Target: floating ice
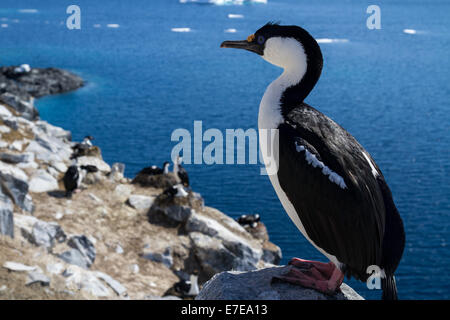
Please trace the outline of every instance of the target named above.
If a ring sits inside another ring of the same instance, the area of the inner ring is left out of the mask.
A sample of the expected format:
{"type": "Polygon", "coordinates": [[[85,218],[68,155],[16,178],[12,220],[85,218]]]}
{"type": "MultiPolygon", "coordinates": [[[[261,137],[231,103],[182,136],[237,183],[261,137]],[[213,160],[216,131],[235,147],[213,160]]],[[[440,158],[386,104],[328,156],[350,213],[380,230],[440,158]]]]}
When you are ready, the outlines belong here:
{"type": "Polygon", "coordinates": [[[350,41],[347,39],[341,39],[333,38],[335,39],[329,38],[320,38],[315,40],[319,43],[346,43],[350,41]]]}
{"type": "Polygon", "coordinates": [[[404,29],[403,32],[407,34],[417,34],[417,30],[411,29],[404,29]]]}
{"type": "Polygon", "coordinates": [[[190,32],[191,30],[191,29],[187,27],[182,27],[184,28],[171,28],[171,31],[174,32],[190,32]]]}
{"type": "Polygon", "coordinates": [[[244,18],[244,15],[240,14],[228,14],[228,18],[232,19],[236,19],[237,17],[237,19],[242,18],[244,18]]]}
{"type": "Polygon", "coordinates": [[[222,5],[239,5],[255,3],[261,3],[266,4],[268,0],[179,0],[180,3],[196,3],[201,4],[222,5]]]}
{"type": "Polygon", "coordinates": [[[8,24],[1,24],[0,27],[3,28],[7,28],[8,26],[8,24]]]}
{"type": "Polygon", "coordinates": [[[18,11],[21,13],[36,13],[39,11],[36,9],[19,9],[18,11]]]}
{"type": "Polygon", "coordinates": [[[107,24],[107,27],[110,28],[118,28],[121,26],[118,24],[107,24]]]}

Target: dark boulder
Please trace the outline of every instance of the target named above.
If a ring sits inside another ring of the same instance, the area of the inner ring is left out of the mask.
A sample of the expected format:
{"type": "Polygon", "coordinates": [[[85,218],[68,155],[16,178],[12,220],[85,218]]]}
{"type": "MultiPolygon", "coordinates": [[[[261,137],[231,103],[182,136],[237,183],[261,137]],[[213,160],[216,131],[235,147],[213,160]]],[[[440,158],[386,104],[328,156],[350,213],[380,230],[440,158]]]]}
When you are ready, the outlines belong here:
{"type": "Polygon", "coordinates": [[[13,204],[11,200],[8,196],[3,193],[3,189],[0,185],[0,234],[5,235],[7,235],[13,238],[14,236],[14,231],[13,210],[13,204]]]}

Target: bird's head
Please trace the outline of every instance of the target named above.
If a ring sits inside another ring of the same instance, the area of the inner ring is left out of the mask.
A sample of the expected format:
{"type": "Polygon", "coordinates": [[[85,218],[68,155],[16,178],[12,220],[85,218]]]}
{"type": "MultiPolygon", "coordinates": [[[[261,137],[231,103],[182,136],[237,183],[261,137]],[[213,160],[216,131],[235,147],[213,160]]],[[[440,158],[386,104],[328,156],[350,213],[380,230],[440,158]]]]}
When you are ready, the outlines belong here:
{"type": "Polygon", "coordinates": [[[221,45],[222,48],[229,48],[244,49],[258,54],[267,61],[275,65],[283,68],[287,68],[293,63],[298,63],[298,60],[306,57],[308,61],[313,60],[318,60],[322,61],[322,57],[320,48],[316,41],[307,31],[300,27],[296,26],[284,26],[273,23],[268,23],[262,27],[253,34],[248,36],[246,40],[230,41],[224,41],[221,45]]]}
{"type": "Polygon", "coordinates": [[[284,26],[273,23],[268,23],[251,35],[246,40],[232,41],[224,41],[221,45],[222,48],[229,48],[244,49],[258,54],[264,59],[272,64],[282,68],[288,73],[292,75],[289,80],[289,86],[300,84],[302,90],[292,89],[297,91],[294,96],[296,101],[302,101],[312,89],[319,78],[321,73],[323,62],[322,54],[319,46],[316,40],[303,28],[296,26],[284,26]]]}

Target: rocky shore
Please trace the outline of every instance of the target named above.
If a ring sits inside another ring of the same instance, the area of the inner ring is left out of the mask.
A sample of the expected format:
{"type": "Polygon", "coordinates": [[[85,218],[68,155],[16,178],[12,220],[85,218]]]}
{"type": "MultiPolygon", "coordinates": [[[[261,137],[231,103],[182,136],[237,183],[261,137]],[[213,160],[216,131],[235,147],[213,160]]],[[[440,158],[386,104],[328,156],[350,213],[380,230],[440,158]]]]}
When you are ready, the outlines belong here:
{"type": "Polygon", "coordinates": [[[0,299],[174,299],[185,296],[177,290],[177,283],[189,279],[192,274],[197,274],[200,287],[216,274],[227,270],[248,271],[277,265],[281,258],[281,250],[269,240],[264,224],[259,222],[257,228],[245,228],[222,212],[205,205],[203,197],[191,190],[184,197],[167,197],[163,189],[131,183],[130,179],[123,176],[124,164],[109,165],[102,160],[100,147],[93,147],[92,151],[78,157],[78,165],[95,166],[99,171],[86,174],[82,182],[81,191],[67,199],[62,179],[70,164],[75,142],[71,142],[71,133],[39,119],[39,114],[34,105],[34,99],[45,95],[66,92],[83,86],[83,79],[66,71],[57,69],[31,69],[15,67],[1,67],[0,72],[0,299]]]}

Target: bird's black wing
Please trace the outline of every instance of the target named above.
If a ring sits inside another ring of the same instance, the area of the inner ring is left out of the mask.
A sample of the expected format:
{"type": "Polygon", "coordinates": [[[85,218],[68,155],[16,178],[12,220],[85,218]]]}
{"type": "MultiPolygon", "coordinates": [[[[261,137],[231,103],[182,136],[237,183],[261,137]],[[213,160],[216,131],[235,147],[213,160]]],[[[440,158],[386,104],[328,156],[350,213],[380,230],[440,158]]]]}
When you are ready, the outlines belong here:
{"type": "Polygon", "coordinates": [[[139,171],[137,175],[153,175],[162,174],[164,170],[158,167],[153,167],[153,166],[151,167],[146,167],[139,171]]]}
{"type": "Polygon", "coordinates": [[[179,177],[181,181],[184,186],[189,186],[189,179],[187,171],[186,171],[183,167],[179,166],[178,177],[179,177]]]}
{"type": "Polygon", "coordinates": [[[385,220],[385,211],[383,197],[372,168],[380,172],[368,153],[350,134],[332,120],[310,106],[303,104],[288,114],[287,121],[279,126],[279,169],[277,174],[280,185],[293,205],[310,239],[319,247],[346,265],[346,273],[360,279],[365,279],[367,266],[380,264],[385,220]]]}

